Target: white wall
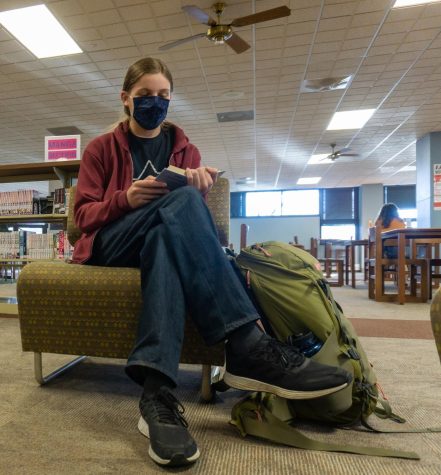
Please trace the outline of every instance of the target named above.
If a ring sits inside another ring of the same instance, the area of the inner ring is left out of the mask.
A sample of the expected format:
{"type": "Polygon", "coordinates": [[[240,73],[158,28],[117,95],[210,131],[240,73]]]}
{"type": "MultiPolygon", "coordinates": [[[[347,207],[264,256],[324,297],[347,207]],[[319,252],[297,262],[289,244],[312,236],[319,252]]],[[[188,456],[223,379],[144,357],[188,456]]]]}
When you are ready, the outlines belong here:
{"type": "Polygon", "coordinates": [[[313,217],[296,217],[240,218],[232,218],[230,221],[230,243],[233,243],[235,251],[238,252],[240,248],[240,228],[241,224],[245,224],[249,226],[247,241],[248,246],[257,242],[269,241],[272,240],[277,241],[288,242],[293,241],[294,235],[298,236],[299,243],[304,245],[308,249],[311,237],[320,238],[320,220],[318,216],[313,217]]]}

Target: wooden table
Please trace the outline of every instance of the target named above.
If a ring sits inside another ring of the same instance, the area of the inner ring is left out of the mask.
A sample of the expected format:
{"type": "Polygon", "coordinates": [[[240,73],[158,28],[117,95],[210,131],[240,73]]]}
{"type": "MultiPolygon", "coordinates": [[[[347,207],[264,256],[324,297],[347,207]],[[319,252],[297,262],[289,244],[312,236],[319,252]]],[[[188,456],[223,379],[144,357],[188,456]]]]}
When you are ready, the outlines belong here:
{"type": "Polygon", "coordinates": [[[406,299],[405,292],[405,256],[406,240],[412,250],[412,240],[416,239],[421,240],[428,239],[432,243],[437,243],[441,244],[441,228],[406,228],[404,229],[397,229],[381,233],[382,243],[381,248],[381,252],[383,252],[383,244],[386,239],[397,239],[398,255],[397,273],[398,287],[398,304],[404,304],[406,299]]]}
{"type": "MultiPolygon", "coordinates": [[[[355,258],[355,248],[359,247],[363,248],[364,252],[363,260],[367,256],[368,246],[368,239],[362,239],[360,240],[355,240],[345,241],[345,281],[346,285],[349,285],[349,266],[351,273],[351,285],[354,289],[356,286],[356,281],[355,258]]],[[[361,269],[363,271],[364,266],[362,266],[361,269]]]]}

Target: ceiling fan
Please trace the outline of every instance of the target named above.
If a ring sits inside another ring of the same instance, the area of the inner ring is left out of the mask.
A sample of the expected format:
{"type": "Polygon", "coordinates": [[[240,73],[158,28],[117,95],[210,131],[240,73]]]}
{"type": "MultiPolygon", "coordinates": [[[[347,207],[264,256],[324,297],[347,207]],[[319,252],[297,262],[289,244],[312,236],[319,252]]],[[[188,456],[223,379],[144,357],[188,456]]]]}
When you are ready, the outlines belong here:
{"type": "Polygon", "coordinates": [[[226,44],[239,54],[250,48],[249,44],[233,31],[232,27],[241,27],[284,17],[290,15],[291,11],[288,7],[284,6],[274,8],[250,15],[234,19],[231,23],[227,24],[221,23],[221,17],[225,7],[225,3],[218,2],[213,4],[212,8],[217,17],[217,21],[196,6],[192,5],[183,6],[181,9],[204,25],[205,23],[209,27],[206,33],[201,33],[177,40],[159,47],[159,50],[164,51],[184,43],[200,38],[205,37],[217,44],[226,44]]]}
{"type": "Polygon", "coordinates": [[[336,144],[334,143],[330,144],[332,151],[328,156],[323,159],[324,160],[329,160],[334,161],[340,157],[345,156],[350,157],[354,157],[359,156],[359,154],[353,153],[346,153],[351,150],[348,148],[343,148],[339,150],[335,150],[336,144]]]}

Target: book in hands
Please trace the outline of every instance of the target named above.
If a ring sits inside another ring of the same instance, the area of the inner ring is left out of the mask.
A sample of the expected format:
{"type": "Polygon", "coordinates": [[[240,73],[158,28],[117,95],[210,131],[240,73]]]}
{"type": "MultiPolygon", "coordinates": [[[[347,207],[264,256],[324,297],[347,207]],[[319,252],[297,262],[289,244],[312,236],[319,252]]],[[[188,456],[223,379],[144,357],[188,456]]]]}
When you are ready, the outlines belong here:
{"type": "MultiPolygon", "coordinates": [[[[157,181],[165,182],[169,190],[173,190],[180,187],[188,184],[186,175],[185,170],[172,165],[169,165],[168,167],[162,170],[156,178],[157,181]]],[[[221,176],[226,172],[223,170],[217,170],[217,177],[221,176]]]]}
{"type": "Polygon", "coordinates": [[[172,165],[169,165],[168,167],[162,170],[156,178],[157,181],[163,182],[167,184],[167,188],[172,191],[182,186],[187,185],[187,178],[185,172],[185,170],[172,165]]]}

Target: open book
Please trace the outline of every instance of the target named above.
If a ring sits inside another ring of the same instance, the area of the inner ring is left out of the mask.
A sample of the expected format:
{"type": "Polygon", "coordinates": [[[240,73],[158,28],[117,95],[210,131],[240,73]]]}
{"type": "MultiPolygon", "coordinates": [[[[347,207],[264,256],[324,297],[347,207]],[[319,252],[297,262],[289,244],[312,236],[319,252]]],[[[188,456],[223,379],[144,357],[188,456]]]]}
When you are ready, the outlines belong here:
{"type": "Polygon", "coordinates": [[[169,165],[168,167],[162,170],[156,178],[157,181],[165,182],[169,190],[173,190],[182,186],[187,185],[187,178],[185,174],[185,170],[172,165],[169,165]]]}
{"type": "MultiPolygon", "coordinates": [[[[187,178],[185,174],[185,170],[172,165],[169,165],[168,167],[162,170],[156,178],[157,181],[161,181],[166,183],[169,190],[173,190],[180,187],[187,185],[187,178]]],[[[223,175],[225,171],[223,170],[218,170],[217,177],[219,177],[223,175]]]]}

